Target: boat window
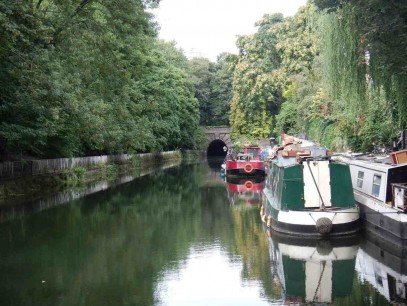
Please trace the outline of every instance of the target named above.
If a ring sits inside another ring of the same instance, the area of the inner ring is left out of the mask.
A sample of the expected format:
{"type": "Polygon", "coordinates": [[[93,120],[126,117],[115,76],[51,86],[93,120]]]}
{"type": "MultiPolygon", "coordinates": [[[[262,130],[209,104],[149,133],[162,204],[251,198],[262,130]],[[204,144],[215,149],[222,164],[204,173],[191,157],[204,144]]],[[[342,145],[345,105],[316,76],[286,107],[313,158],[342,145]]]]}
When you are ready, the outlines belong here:
{"type": "Polygon", "coordinates": [[[248,148],[247,153],[252,155],[254,157],[252,158],[256,158],[260,155],[259,154],[257,149],[249,149],[248,148]]]}
{"type": "Polygon", "coordinates": [[[363,171],[358,171],[357,183],[357,187],[360,188],[362,188],[363,185],[364,173],[363,171]]]}
{"type": "Polygon", "coordinates": [[[373,178],[372,193],[373,196],[379,196],[380,191],[381,179],[381,175],[379,175],[375,174],[373,178]]]}

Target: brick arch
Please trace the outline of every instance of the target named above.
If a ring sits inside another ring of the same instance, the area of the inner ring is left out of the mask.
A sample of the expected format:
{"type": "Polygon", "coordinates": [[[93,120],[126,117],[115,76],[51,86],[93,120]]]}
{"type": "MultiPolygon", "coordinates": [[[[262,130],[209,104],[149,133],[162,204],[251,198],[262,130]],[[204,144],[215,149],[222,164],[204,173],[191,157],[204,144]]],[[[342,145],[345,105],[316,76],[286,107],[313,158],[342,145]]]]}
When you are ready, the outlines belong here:
{"type": "Polygon", "coordinates": [[[231,128],[229,127],[212,127],[214,128],[206,127],[208,128],[204,128],[208,144],[208,147],[211,142],[212,142],[216,140],[220,140],[224,142],[229,149],[233,146],[230,136],[231,132],[231,128]]]}

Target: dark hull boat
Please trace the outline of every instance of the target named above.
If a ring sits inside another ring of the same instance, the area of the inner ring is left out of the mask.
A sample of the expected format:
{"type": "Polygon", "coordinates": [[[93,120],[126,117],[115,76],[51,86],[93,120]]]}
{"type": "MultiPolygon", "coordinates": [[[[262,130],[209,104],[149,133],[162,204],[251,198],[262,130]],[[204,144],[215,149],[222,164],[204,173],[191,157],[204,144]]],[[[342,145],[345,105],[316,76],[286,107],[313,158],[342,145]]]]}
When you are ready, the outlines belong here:
{"type": "Polygon", "coordinates": [[[306,237],[330,237],[354,234],[360,228],[359,212],[353,195],[349,165],[332,161],[329,152],[325,148],[321,148],[311,142],[286,136],[289,140],[283,138],[283,144],[275,149],[275,157],[271,162],[264,192],[262,211],[262,218],[273,230],[291,235],[306,237]]]}
{"type": "Polygon", "coordinates": [[[232,154],[228,155],[225,164],[225,172],[226,176],[265,176],[265,167],[264,162],[261,158],[261,149],[256,146],[245,146],[243,152],[244,153],[232,154]]]}
{"type": "Polygon", "coordinates": [[[388,156],[350,156],[346,157],[342,156],[338,158],[347,163],[350,168],[355,199],[359,207],[363,226],[369,231],[377,235],[387,242],[393,243],[399,246],[407,247],[407,150],[392,153],[388,156]]]}
{"type": "Polygon", "coordinates": [[[407,269],[406,254],[399,248],[388,248],[388,245],[382,241],[376,239],[377,235],[371,235],[369,231],[363,240],[357,255],[355,268],[358,273],[358,278],[365,283],[369,283],[385,298],[394,305],[407,305],[407,269]]]}

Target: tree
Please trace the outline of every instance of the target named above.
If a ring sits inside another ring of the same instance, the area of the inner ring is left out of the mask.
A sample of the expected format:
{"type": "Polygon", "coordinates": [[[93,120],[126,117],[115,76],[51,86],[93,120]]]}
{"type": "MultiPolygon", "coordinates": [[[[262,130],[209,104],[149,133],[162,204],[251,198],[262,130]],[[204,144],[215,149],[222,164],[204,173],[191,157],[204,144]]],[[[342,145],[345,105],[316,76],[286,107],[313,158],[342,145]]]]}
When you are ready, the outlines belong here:
{"type": "Polygon", "coordinates": [[[223,53],[219,55],[215,64],[213,77],[210,83],[211,85],[210,106],[212,115],[209,122],[210,125],[229,125],[229,119],[230,105],[232,98],[233,70],[236,64],[237,56],[232,54],[223,53]]]}
{"type": "Polygon", "coordinates": [[[210,60],[206,58],[201,57],[199,58],[194,58],[190,60],[190,67],[191,79],[194,87],[196,99],[199,101],[200,115],[200,125],[209,125],[212,117],[211,100],[211,82],[213,78],[214,72],[214,64],[210,60]]]}
{"type": "Polygon", "coordinates": [[[58,1],[54,0],[24,1],[10,3],[0,2],[0,23],[2,47],[0,53],[0,118],[0,154],[25,154],[44,157],[76,156],[86,154],[133,152],[195,146],[194,134],[198,123],[199,115],[191,84],[188,80],[187,61],[184,55],[172,45],[157,41],[155,24],[145,8],[157,5],[159,1],[135,0],[125,0],[120,2],[83,0],[58,1]]]}
{"type": "Polygon", "coordinates": [[[278,113],[282,104],[285,100],[283,94],[291,83],[290,76],[307,69],[312,65],[312,60],[316,53],[316,49],[312,41],[313,37],[308,18],[310,7],[302,9],[294,18],[285,18],[280,14],[266,15],[256,25],[260,28],[254,35],[240,37],[237,42],[238,47],[240,51],[238,63],[235,70],[233,89],[233,99],[231,109],[231,122],[233,136],[244,135],[256,137],[268,137],[272,131],[275,124],[274,116],[278,113]]]}

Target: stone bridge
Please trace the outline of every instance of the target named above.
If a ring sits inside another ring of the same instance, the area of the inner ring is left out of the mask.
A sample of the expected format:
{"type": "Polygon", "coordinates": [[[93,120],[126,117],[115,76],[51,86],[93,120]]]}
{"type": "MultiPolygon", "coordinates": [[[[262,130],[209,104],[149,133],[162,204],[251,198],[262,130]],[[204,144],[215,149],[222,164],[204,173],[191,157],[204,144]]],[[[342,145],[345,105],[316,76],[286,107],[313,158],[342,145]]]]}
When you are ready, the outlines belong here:
{"type": "Polygon", "coordinates": [[[231,130],[230,127],[204,127],[205,132],[208,144],[207,151],[207,156],[225,156],[228,149],[232,148],[232,143],[230,137],[231,130]]]}

